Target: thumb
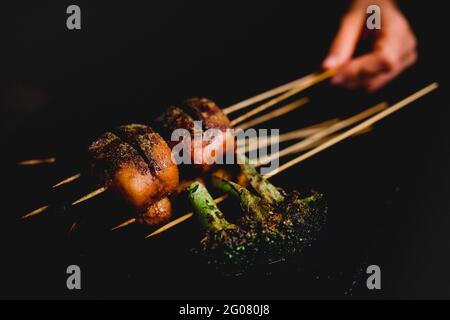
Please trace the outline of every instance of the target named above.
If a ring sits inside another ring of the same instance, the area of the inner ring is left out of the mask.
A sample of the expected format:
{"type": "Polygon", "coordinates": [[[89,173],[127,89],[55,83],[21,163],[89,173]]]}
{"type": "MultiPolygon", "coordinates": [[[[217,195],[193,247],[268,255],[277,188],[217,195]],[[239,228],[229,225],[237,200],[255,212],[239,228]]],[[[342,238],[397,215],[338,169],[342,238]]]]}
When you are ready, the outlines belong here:
{"type": "Polygon", "coordinates": [[[335,68],[340,66],[349,60],[350,60],[354,52],[362,30],[365,19],[365,11],[359,6],[353,6],[347,14],[343,18],[337,34],[333,42],[328,55],[324,61],[322,66],[326,69],[335,68]]]}

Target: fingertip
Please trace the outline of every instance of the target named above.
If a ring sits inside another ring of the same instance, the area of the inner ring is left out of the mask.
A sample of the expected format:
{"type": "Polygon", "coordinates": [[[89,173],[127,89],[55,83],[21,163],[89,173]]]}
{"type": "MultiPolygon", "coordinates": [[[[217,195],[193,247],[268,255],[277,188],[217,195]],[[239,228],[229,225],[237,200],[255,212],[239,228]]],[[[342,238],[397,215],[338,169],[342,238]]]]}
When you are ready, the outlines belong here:
{"type": "Polygon", "coordinates": [[[329,56],[323,61],[322,66],[325,69],[331,69],[336,67],[337,65],[337,59],[333,56],[329,56]]]}
{"type": "Polygon", "coordinates": [[[336,69],[340,67],[344,64],[345,60],[340,57],[337,55],[330,55],[323,61],[322,66],[325,69],[336,69]]]}

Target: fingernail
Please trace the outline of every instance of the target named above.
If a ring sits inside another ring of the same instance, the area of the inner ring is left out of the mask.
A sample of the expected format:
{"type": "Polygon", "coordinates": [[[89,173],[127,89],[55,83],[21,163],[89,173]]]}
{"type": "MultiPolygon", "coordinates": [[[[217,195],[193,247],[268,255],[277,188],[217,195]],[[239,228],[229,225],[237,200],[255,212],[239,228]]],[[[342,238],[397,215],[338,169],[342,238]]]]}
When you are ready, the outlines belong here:
{"type": "Polygon", "coordinates": [[[338,61],[337,60],[334,56],[329,56],[331,57],[326,58],[324,62],[323,63],[323,67],[328,68],[332,68],[336,66],[338,61]]]}

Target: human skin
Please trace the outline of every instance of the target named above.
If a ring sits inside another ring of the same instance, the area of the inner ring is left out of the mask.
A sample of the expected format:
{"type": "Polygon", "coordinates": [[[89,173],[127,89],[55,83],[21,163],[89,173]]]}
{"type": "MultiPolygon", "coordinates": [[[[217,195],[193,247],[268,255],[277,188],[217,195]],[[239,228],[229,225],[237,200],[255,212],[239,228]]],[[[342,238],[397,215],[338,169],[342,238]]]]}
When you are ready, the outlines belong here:
{"type": "Polygon", "coordinates": [[[363,88],[369,92],[377,91],[399,75],[417,61],[417,41],[408,21],[393,0],[354,0],[342,20],[337,34],[333,41],[327,57],[322,64],[324,69],[336,69],[337,73],[332,79],[332,83],[349,89],[363,88]],[[372,51],[361,56],[355,57],[354,52],[363,32],[366,27],[367,11],[368,6],[376,4],[381,8],[381,29],[370,31],[373,43],[372,51]]]}

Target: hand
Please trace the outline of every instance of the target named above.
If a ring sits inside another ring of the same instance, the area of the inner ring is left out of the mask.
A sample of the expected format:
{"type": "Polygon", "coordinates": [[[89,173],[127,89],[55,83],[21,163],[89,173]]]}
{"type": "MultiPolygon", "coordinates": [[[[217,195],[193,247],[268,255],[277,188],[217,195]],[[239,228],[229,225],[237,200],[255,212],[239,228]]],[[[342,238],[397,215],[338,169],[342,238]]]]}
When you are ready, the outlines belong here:
{"type": "Polygon", "coordinates": [[[338,33],[333,42],[328,56],[323,63],[324,69],[337,68],[337,74],[332,78],[332,83],[350,89],[363,88],[370,92],[378,90],[396,77],[406,69],[415,63],[417,59],[417,42],[414,34],[407,20],[393,1],[389,0],[370,1],[366,0],[355,0],[343,19],[338,33]],[[381,9],[381,29],[373,32],[374,37],[373,50],[369,53],[359,57],[353,57],[354,52],[362,31],[366,27],[367,7],[372,4],[378,4],[381,9]]]}

